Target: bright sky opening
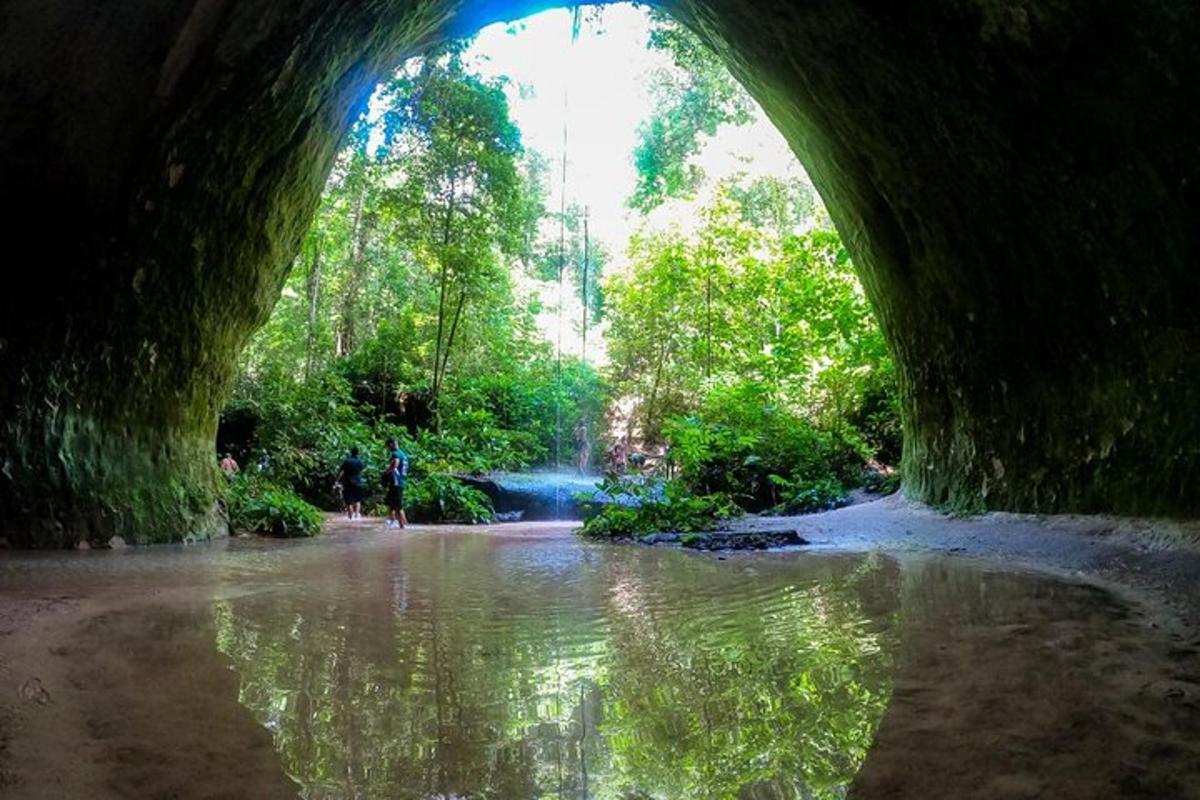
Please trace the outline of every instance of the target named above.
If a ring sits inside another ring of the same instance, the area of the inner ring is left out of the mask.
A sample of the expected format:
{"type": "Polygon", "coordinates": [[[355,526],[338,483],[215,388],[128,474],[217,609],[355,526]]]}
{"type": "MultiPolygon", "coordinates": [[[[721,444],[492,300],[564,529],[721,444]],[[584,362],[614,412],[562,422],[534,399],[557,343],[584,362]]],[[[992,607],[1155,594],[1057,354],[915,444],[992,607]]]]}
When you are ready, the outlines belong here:
{"type": "MultiPolygon", "coordinates": [[[[651,23],[647,9],[622,4],[605,7],[598,25],[585,19],[579,38],[572,42],[572,11],[565,9],[548,10],[515,23],[492,25],[482,30],[468,55],[484,75],[510,77],[508,93],[513,118],[520,128],[526,145],[540,151],[552,164],[549,208],[559,208],[564,123],[567,130],[567,202],[589,206],[593,236],[607,243],[618,269],[623,262],[625,242],[643,220],[625,206],[637,180],[632,159],[639,124],[654,110],[648,80],[653,69],[672,66],[669,55],[646,48],[651,23]]],[[[758,109],[752,125],[722,127],[715,138],[706,141],[697,163],[706,171],[708,186],[738,172],[784,176],[804,174],[782,136],[758,109]]],[[[695,203],[672,202],[655,212],[647,222],[655,227],[676,223],[686,229],[695,217],[695,203]]]]}

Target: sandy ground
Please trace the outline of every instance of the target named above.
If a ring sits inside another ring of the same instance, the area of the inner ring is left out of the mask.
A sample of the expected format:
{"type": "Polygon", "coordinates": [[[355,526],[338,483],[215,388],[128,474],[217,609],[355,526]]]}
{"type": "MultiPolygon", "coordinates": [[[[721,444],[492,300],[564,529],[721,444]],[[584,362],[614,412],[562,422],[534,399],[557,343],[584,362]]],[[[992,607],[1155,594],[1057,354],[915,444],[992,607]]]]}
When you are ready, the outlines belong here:
{"type": "Polygon", "coordinates": [[[165,614],[147,627],[146,607],[185,608],[197,602],[194,587],[158,591],[138,604],[113,587],[92,591],[67,583],[61,593],[12,603],[0,594],[0,798],[19,800],[138,798],[142,800],[296,798],[298,787],[281,771],[269,732],[243,711],[213,699],[237,697],[238,677],[216,659],[190,660],[196,649],[182,641],[176,646],[162,646],[173,637],[174,616],[165,614]]]}
{"type": "Polygon", "coordinates": [[[745,517],[726,526],[731,531],[796,530],[815,547],[857,551],[874,550],[897,554],[934,553],[981,559],[1097,583],[1142,606],[1154,614],[1153,624],[1167,626],[1175,639],[1195,641],[1200,635],[1200,521],[1065,515],[1047,516],[995,512],[966,518],[948,516],[902,498],[899,494],[829,512],[793,517],[745,517]]]}

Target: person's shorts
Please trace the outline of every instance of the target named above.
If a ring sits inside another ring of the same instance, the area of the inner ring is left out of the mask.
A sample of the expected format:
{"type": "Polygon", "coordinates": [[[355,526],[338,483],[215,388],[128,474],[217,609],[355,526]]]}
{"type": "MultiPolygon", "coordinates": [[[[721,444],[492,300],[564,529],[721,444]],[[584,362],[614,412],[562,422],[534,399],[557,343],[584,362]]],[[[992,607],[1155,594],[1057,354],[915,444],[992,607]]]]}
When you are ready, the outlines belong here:
{"type": "Polygon", "coordinates": [[[360,502],[364,499],[365,492],[363,487],[352,483],[347,483],[343,485],[342,495],[344,503],[348,505],[360,502]]]}
{"type": "Polygon", "coordinates": [[[398,511],[403,509],[404,499],[404,493],[405,487],[403,484],[398,486],[392,486],[388,488],[386,498],[386,503],[390,510],[398,511]]]}

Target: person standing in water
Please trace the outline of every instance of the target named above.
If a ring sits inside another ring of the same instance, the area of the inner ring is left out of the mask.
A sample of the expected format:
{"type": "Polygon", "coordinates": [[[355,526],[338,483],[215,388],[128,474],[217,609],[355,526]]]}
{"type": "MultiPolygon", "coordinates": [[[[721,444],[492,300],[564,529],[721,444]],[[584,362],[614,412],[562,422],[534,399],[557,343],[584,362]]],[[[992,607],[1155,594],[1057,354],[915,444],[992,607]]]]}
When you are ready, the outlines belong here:
{"type": "Polygon", "coordinates": [[[625,440],[619,440],[609,449],[609,466],[612,473],[619,476],[625,473],[627,464],[628,452],[625,440]]]}
{"type": "Polygon", "coordinates": [[[364,463],[359,456],[359,451],[357,447],[351,447],[347,458],[343,461],[335,481],[335,486],[340,485],[345,511],[348,519],[353,520],[361,518],[361,503],[365,492],[365,488],[363,479],[364,463]]]}
{"type": "Polygon", "coordinates": [[[574,431],[577,447],[577,452],[578,456],[577,461],[578,473],[582,475],[586,474],[589,465],[591,453],[590,448],[591,448],[587,422],[586,418],[581,418],[574,431]]]}
{"type": "Polygon", "coordinates": [[[388,465],[383,474],[383,485],[387,491],[386,502],[389,509],[389,516],[386,527],[404,529],[408,524],[403,506],[408,470],[408,458],[406,453],[400,449],[394,438],[389,438],[387,442],[388,456],[388,465]]]}

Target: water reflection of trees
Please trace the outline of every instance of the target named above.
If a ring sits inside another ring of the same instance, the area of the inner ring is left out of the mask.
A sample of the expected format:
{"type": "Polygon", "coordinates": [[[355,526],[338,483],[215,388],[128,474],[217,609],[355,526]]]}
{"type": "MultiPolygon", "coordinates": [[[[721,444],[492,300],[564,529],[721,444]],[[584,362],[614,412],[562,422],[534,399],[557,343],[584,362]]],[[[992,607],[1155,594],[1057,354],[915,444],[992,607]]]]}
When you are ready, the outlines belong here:
{"type": "Polygon", "coordinates": [[[471,798],[785,798],[840,797],[865,755],[889,695],[891,618],[878,608],[880,595],[895,598],[896,570],[883,562],[863,562],[800,581],[775,568],[747,583],[744,576],[709,561],[669,555],[638,559],[620,553],[573,568],[572,577],[506,563],[487,547],[464,540],[418,564],[339,561],[327,592],[320,587],[224,601],[216,607],[218,647],[232,659],[242,679],[241,700],[272,732],[284,767],[306,787],[306,797],[471,798]]]}
{"type": "Polygon", "coordinates": [[[630,787],[653,787],[652,796],[768,798],[841,797],[865,756],[889,696],[890,646],[878,622],[863,617],[862,590],[875,594],[880,580],[894,585],[895,573],[873,559],[844,575],[828,574],[819,582],[773,588],[766,596],[743,599],[716,593],[665,613],[654,604],[640,601],[636,578],[628,577],[616,584],[608,692],[603,731],[613,749],[614,774],[630,787]]]}

